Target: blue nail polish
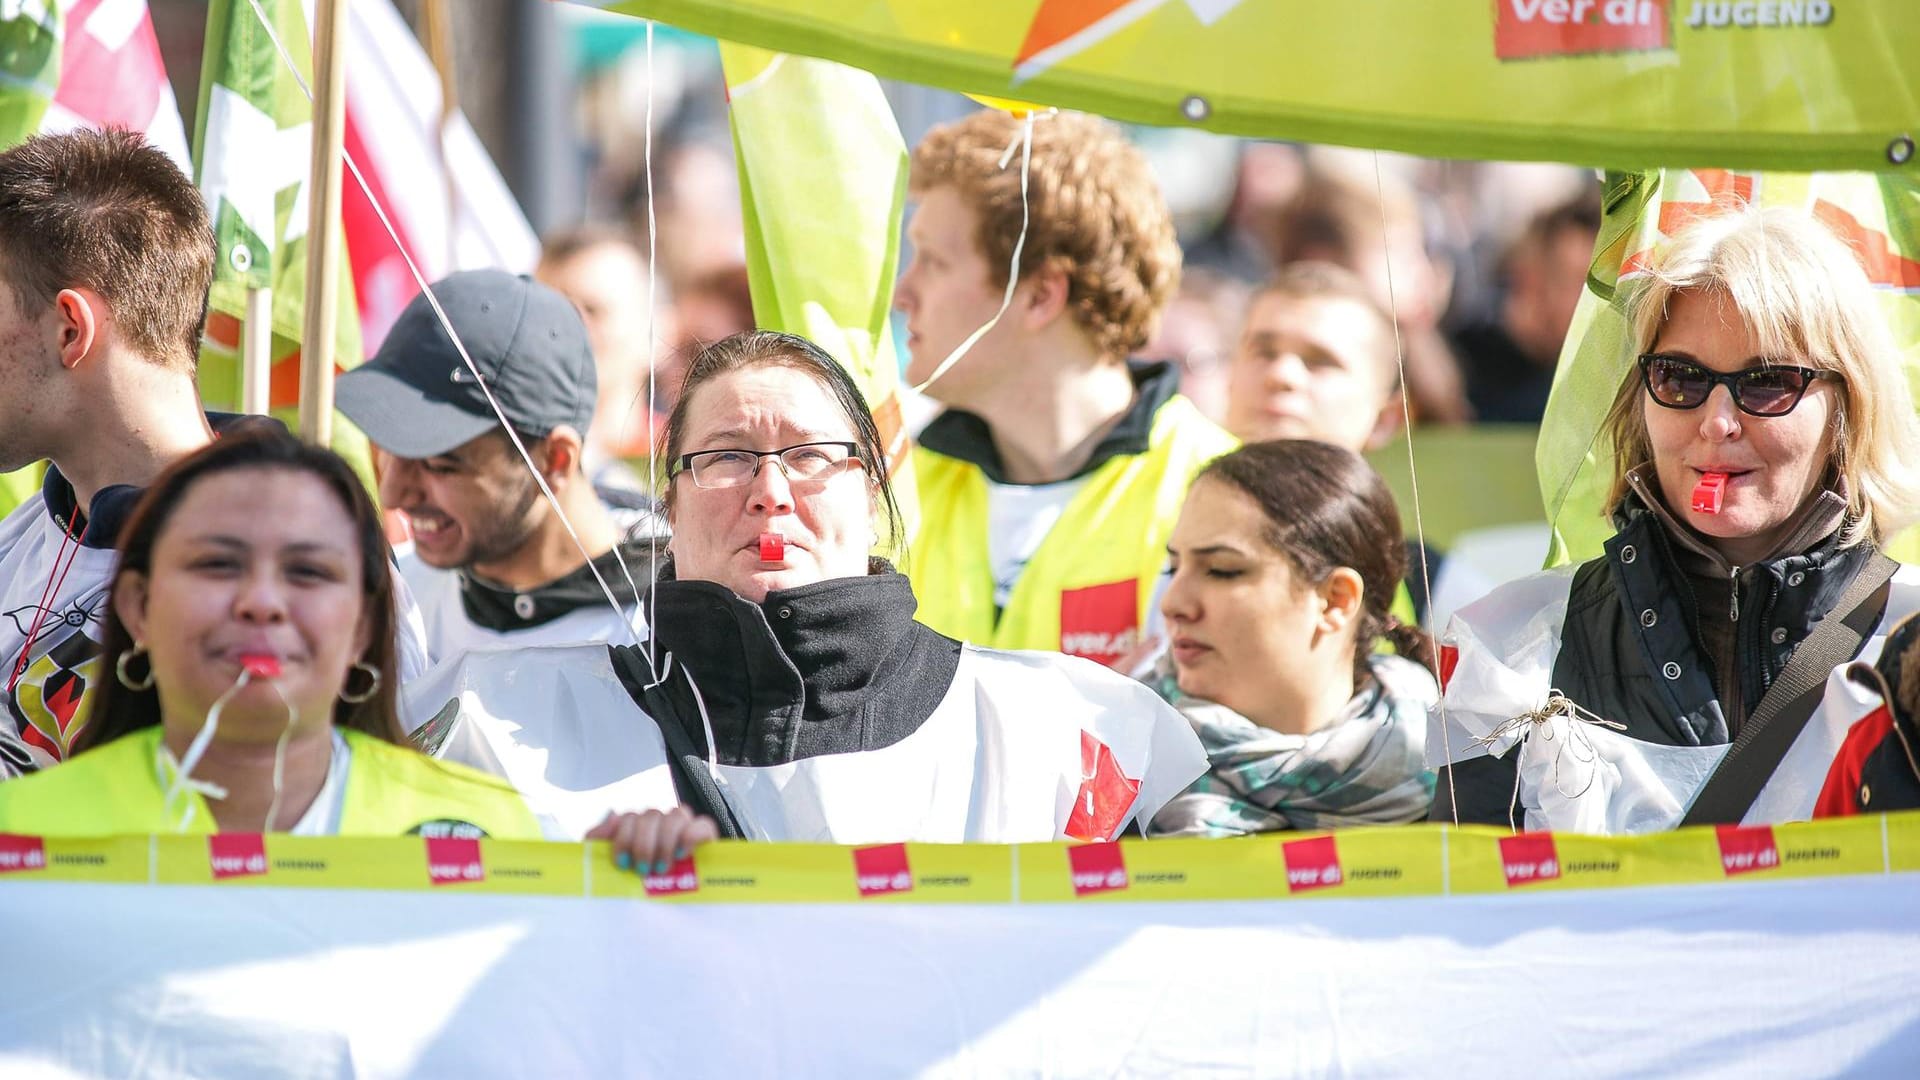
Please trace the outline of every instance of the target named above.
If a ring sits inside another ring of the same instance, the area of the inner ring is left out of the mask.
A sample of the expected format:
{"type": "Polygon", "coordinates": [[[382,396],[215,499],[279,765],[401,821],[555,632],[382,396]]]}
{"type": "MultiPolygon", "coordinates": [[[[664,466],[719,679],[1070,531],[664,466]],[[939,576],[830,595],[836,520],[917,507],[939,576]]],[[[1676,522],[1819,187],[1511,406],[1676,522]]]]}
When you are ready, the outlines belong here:
{"type": "Polygon", "coordinates": [[[678,847],[674,851],[673,856],[674,862],[683,861],[688,858],[688,853],[684,848],[678,847]]]}
{"type": "Polygon", "coordinates": [[[671,868],[670,863],[662,859],[654,864],[654,874],[661,875],[668,873],[671,868]]]}
{"type": "Polygon", "coordinates": [[[631,865],[631,857],[626,851],[618,851],[615,856],[615,863],[618,869],[623,871],[629,869],[631,865]]]}

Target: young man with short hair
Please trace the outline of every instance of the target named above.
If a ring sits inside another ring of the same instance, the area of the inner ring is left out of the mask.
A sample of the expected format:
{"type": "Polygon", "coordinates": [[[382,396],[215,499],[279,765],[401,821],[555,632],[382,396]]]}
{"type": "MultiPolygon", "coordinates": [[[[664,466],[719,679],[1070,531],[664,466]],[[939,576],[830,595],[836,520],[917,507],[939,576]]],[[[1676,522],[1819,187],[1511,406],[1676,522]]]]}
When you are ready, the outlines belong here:
{"type": "Polygon", "coordinates": [[[422,611],[431,659],[440,663],[471,649],[627,639],[644,624],[636,596],[649,571],[653,517],[623,535],[596,494],[584,470],[586,440],[596,408],[596,369],[583,322],[566,297],[525,277],[486,270],[456,273],[431,286],[451,325],[560,505],[551,505],[423,293],[407,306],[373,359],[337,380],[336,404],[374,443],[382,504],[405,515],[412,527],[413,545],[399,565],[422,611]],[[602,590],[603,582],[621,608],[617,613],[602,590]]]}
{"type": "Polygon", "coordinates": [[[1180,253],[1167,207],[1143,157],[1106,121],[1074,113],[1049,114],[1034,123],[1025,242],[1017,271],[1009,265],[1022,224],[1020,119],[989,109],[933,130],[912,153],[910,188],[919,205],[907,230],[915,252],[897,287],[897,306],[908,316],[909,382],[919,384],[1000,308],[1011,270],[1016,283],[1010,308],[927,392],[948,408],[923,431],[914,461],[921,515],[906,564],[920,602],[919,620],[943,633],[988,646],[1058,650],[1117,665],[1136,650],[1153,613],[1154,584],[1166,562],[1165,546],[1193,473],[1234,441],[1176,393],[1178,375],[1167,364],[1130,364],[1178,285],[1180,253]]]}
{"type": "Polygon", "coordinates": [[[173,462],[210,442],[216,431],[244,418],[205,415],[194,382],[216,243],[201,194],[166,155],[127,131],[79,130],[33,137],[0,154],[0,442],[0,473],[50,460],[42,488],[0,521],[0,669],[7,715],[0,721],[0,778],[63,761],[85,722],[97,680],[114,676],[102,667],[100,644],[117,534],[147,483],[173,462]]]}
{"type": "Polygon", "coordinates": [[[1285,438],[1313,439],[1359,453],[1382,445],[1402,423],[1402,407],[1393,322],[1356,275],[1330,263],[1295,263],[1286,267],[1256,293],[1248,308],[1246,323],[1230,363],[1226,427],[1239,439],[1249,442],[1285,438]]]}

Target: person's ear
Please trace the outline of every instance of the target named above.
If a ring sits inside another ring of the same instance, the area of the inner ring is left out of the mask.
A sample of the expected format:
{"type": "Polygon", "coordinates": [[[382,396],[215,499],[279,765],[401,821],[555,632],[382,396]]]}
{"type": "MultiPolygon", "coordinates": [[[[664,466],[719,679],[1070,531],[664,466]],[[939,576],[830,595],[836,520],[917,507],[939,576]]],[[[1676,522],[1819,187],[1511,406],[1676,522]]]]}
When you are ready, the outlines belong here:
{"type": "Polygon", "coordinates": [[[583,470],[583,438],[577,430],[568,425],[560,425],[552,430],[542,441],[544,457],[542,461],[543,471],[550,485],[557,491],[577,471],[583,470]]]}
{"type": "Polygon", "coordinates": [[[1364,582],[1358,571],[1348,567],[1339,567],[1330,572],[1316,590],[1320,601],[1320,610],[1316,628],[1319,635],[1341,635],[1356,626],[1363,612],[1364,582]]]}
{"type": "Polygon", "coordinates": [[[148,582],[147,575],[139,571],[127,570],[120,574],[113,587],[112,602],[114,612],[135,643],[143,643],[147,637],[147,616],[148,582]]]}
{"type": "Polygon", "coordinates": [[[1048,260],[1039,266],[1022,281],[1016,300],[1024,324],[1031,330],[1039,330],[1050,324],[1067,311],[1070,288],[1070,283],[1065,269],[1057,260],[1048,260]]]}
{"type": "Polygon", "coordinates": [[[1377,414],[1363,450],[1374,450],[1386,445],[1401,428],[1404,418],[1404,391],[1395,390],[1390,393],[1377,414]]]}
{"type": "Polygon", "coordinates": [[[54,307],[56,316],[58,353],[62,366],[73,371],[91,353],[101,330],[101,315],[100,298],[89,291],[74,289],[63,289],[55,296],[54,307]]]}

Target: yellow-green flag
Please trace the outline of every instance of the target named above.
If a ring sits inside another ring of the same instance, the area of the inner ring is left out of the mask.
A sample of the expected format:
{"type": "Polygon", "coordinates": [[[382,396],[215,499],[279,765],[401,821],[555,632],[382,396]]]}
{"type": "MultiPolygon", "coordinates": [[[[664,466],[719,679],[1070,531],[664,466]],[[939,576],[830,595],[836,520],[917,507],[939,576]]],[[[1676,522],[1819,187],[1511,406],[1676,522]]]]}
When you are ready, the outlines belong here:
{"type": "Polygon", "coordinates": [[[803,335],[821,345],[853,375],[873,411],[893,470],[893,487],[910,535],[917,515],[909,439],[900,414],[898,365],[887,321],[899,251],[898,225],[905,198],[909,154],[877,80],[870,74],[833,63],[722,42],[721,53],[731,103],[730,117],[742,192],[748,268],[756,321],[763,327],[803,335]]]}

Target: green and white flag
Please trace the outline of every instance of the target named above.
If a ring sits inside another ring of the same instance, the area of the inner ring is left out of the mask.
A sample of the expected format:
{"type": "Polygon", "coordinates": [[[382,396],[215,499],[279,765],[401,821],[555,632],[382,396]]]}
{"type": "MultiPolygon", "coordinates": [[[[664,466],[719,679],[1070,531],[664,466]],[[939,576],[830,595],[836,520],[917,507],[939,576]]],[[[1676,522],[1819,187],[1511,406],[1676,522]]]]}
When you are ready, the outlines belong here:
{"type": "Polygon", "coordinates": [[[0,0],[0,146],[12,146],[38,131],[57,88],[61,66],[61,15],[58,5],[50,0],[0,0]]]}
{"type": "MultiPolygon", "coordinates": [[[[194,147],[198,181],[214,219],[218,251],[200,368],[201,393],[210,408],[238,408],[241,394],[241,328],[249,289],[272,288],[272,366],[270,404],[273,415],[292,423],[298,407],[300,348],[305,304],[311,126],[311,105],[301,83],[311,86],[310,34],[302,3],[291,0],[215,0],[209,8],[194,147]],[[262,12],[273,20],[271,35],[259,19],[262,12]]],[[[333,357],[340,368],[355,366],[361,358],[361,338],[350,266],[344,251],[338,265],[338,315],[333,357]]],[[[359,463],[366,458],[365,438],[335,417],[335,448],[359,463]]]]}

